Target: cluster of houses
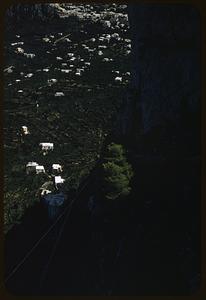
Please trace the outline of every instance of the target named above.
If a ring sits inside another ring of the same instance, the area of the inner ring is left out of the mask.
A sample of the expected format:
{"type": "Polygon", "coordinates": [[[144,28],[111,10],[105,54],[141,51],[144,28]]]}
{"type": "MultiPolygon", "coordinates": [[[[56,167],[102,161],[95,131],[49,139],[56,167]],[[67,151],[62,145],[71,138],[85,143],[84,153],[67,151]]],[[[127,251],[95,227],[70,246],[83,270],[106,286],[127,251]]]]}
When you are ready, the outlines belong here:
{"type": "MultiPolygon", "coordinates": [[[[64,171],[61,165],[57,163],[53,163],[51,166],[51,170],[49,170],[51,174],[50,178],[51,177],[55,191],[56,192],[54,192],[48,188],[41,187],[39,190],[39,194],[41,199],[45,205],[46,205],[49,219],[53,221],[58,215],[61,212],[63,204],[66,198],[66,196],[62,189],[63,185],[65,181],[60,174],[64,171]]],[[[46,172],[45,168],[43,165],[39,165],[37,162],[31,161],[26,164],[26,173],[27,175],[34,174],[45,174],[46,172]]],[[[43,142],[38,145],[40,146],[43,153],[48,153],[48,151],[53,151],[54,147],[54,143],[46,143],[43,142]]],[[[29,132],[27,126],[22,126],[22,131],[26,136],[29,132]]]]}
{"type": "MultiPolygon", "coordinates": [[[[68,15],[73,14],[78,15],[92,22],[100,22],[105,29],[105,33],[98,34],[80,43],[71,41],[73,40],[72,33],[65,36],[62,32],[49,34],[46,35],[41,39],[43,43],[48,43],[48,49],[46,49],[45,54],[48,54],[58,62],[59,66],[50,67],[52,65],[45,66],[41,69],[35,71],[49,74],[56,72],[64,73],[65,75],[75,79],[81,78],[85,71],[89,71],[93,63],[93,58],[97,58],[106,64],[111,62],[114,63],[115,57],[111,57],[108,54],[108,49],[112,46],[119,43],[124,44],[123,55],[129,55],[131,51],[131,43],[130,39],[126,38],[124,31],[127,31],[128,23],[127,13],[124,8],[122,10],[118,4],[113,4],[102,6],[100,10],[96,5],[89,4],[87,5],[77,5],[69,4],[64,6],[68,15]],[[66,43],[66,48],[69,47],[70,51],[63,55],[57,55],[55,44],[56,46],[58,40],[58,47],[61,47],[62,42],[66,43]],[[80,51],[77,55],[77,49],[83,51],[80,56],[80,51]],[[51,55],[54,50],[55,56],[51,55]]],[[[18,35],[16,35],[17,40],[10,44],[11,46],[17,54],[30,58],[34,58],[36,54],[30,53],[26,53],[23,48],[24,42],[19,39],[23,39],[18,35]]],[[[123,84],[128,82],[128,79],[123,74],[119,74],[113,77],[113,82],[119,84],[123,84]]],[[[46,79],[48,86],[55,84],[59,81],[55,77],[46,79]]],[[[54,97],[61,97],[65,96],[63,91],[59,90],[54,93],[54,97]]],[[[35,72],[33,73],[26,73],[21,72],[24,76],[25,79],[29,79],[33,77],[35,72]]],[[[4,70],[8,73],[12,73],[13,70],[12,66],[4,70]]],[[[19,95],[25,92],[22,89],[17,91],[19,95]]],[[[15,79],[16,83],[22,81],[22,79],[15,79]]],[[[86,33],[86,27],[81,31],[86,33]]],[[[10,82],[8,85],[12,85],[10,82]]]]}
{"type": "Polygon", "coordinates": [[[25,53],[24,49],[20,47],[18,47],[15,49],[15,53],[17,54],[21,54],[25,57],[31,59],[33,59],[36,55],[32,53],[25,53]]]}
{"type": "MultiPolygon", "coordinates": [[[[55,188],[57,189],[64,183],[65,179],[64,179],[58,174],[62,173],[63,170],[61,165],[57,163],[53,163],[51,167],[52,176],[54,183],[55,188]]],[[[26,173],[27,175],[32,174],[42,174],[46,173],[45,167],[42,165],[40,165],[36,162],[31,161],[26,164],[26,173]]],[[[49,151],[53,151],[54,147],[54,144],[52,143],[48,143],[44,142],[39,144],[43,153],[44,154],[48,153],[49,151]]],[[[27,126],[22,126],[21,129],[23,134],[25,135],[29,134],[29,130],[28,130],[27,126]]]]}
{"type": "MultiPolygon", "coordinates": [[[[55,188],[57,189],[65,182],[65,178],[64,180],[59,174],[64,170],[62,170],[62,166],[59,164],[52,164],[52,176],[55,188]]],[[[46,173],[45,169],[43,165],[40,165],[36,162],[28,162],[26,166],[26,173],[27,175],[32,174],[39,174],[46,173]]]]}
{"type": "Polygon", "coordinates": [[[44,155],[48,153],[49,151],[53,151],[54,147],[54,144],[49,142],[47,142],[43,143],[45,142],[39,144],[39,145],[41,149],[41,151],[42,151],[44,155]]]}
{"type": "MultiPolygon", "coordinates": [[[[61,61],[61,65],[59,68],[55,67],[54,71],[59,71],[68,75],[71,76],[81,77],[85,71],[89,70],[93,62],[92,59],[95,57],[99,57],[100,60],[105,63],[109,63],[114,61],[115,58],[107,57],[106,52],[110,46],[120,41],[125,43],[125,48],[124,52],[127,56],[131,51],[131,40],[127,38],[122,38],[118,32],[113,33],[105,33],[101,34],[97,37],[94,37],[89,39],[80,45],[81,48],[84,54],[75,54],[74,50],[67,53],[65,57],[56,56],[56,60],[61,61]]],[[[121,83],[128,82],[128,78],[129,72],[125,72],[126,77],[123,75],[114,77],[114,82],[121,83]]],[[[47,80],[47,82],[49,85],[57,83],[57,78],[52,78],[47,80]]],[[[55,97],[65,96],[63,92],[59,91],[55,93],[55,97]]],[[[61,40],[63,41],[67,40],[70,44],[72,42],[71,39],[66,38],[61,40]]],[[[44,72],[49,72],[50,68],[48,67],[43,69],[44,72]]],[[[69,45],[74,46],[74,43],[69,45]]]]}

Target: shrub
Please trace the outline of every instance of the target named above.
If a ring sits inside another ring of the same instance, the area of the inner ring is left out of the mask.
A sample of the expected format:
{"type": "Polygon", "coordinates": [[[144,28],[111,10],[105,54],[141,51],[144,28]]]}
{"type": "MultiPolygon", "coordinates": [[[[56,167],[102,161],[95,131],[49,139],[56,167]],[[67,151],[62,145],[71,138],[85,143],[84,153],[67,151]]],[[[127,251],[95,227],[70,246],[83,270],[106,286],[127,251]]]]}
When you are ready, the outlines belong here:
{"type": "Polygon", "coordinates": [[[102,190],[103,194],[106,199],[114,200],[118,198],[127,196],[131,192],[130,183],[131,179],[133,175],[132,167],[127,161],[125,155],[123,147],[120,145],[112,143],[107,148],[106,154],[104,159],[104,163],[102,165],[102,190]]]}

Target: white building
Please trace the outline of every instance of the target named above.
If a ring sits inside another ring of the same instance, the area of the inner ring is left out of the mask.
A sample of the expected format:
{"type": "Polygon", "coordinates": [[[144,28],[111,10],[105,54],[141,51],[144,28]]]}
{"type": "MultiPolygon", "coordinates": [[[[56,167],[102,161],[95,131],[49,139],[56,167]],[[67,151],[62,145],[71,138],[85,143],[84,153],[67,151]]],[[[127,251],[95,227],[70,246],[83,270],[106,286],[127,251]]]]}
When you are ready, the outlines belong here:
{"type": "Polygon", "coordinates": [[[69,73],[73,70],[67,69],[61,69],[61,72],[65,73],[69,73]]]}
{"type": "Polygon", "coordinates": [[[54,179],[54,183],[57,190],[65,181],[65,179],[64,179],[60,176],[55,176],[54,179]]]}
{"type": "Polygon", "coordinates": [[[25,135],[28,135],[30,133],[27,126],[22,126],[21,129],[22,129],[22,133],[25,135]]]}
{"type": "Polygon", "coordinates": [[[41,196],[43,196],[51,193],[51,191],[46,189],[42,189],[41,192],[41,196]]]}
{"type": "Polygon", "coordinates": [[[33,59],[35,56],[35,54],[31,53],[24,53],[24,57],[25,55],[28,59],[29,58],[33,59]]]}
{"type": "Polygon", "coordinates": [[[27,73],[29,74],[25,75],[25,78],[30,78],[35,74],[31,73],[27,73]]]}
{"type": "Polygon", "coordinates": [[[15,52],[21,54],[25,53],[24,52],[24,49],[19,47],[17,48],[16,48],[15,52]]]}
{"type": "Polygon", "coordinates": [[[41,143],[39,144],[41,148],[41,150],[46,151],[53,150],[54,146],[54,144],[52,143],[41,143]]]}
{"type": "Polygon", "coordinates": [[[75,75],[77,76],[81,76],[81,71],[76,71],[75,75]]]}
{"type": "Polygon", "coordinates": [[[116,77],[115,80],[117,82],[122,82],[122,77],[116,77]]]}
{"type": "Polygon", "coordinates": [[[52,171],[62,172],[62,166],[59,164],[52,164],[52,171]]]}
{"type": "Polygon", "coordinates": [[[60,176],[55,176],[55,184],[60,184],[64,183],[65,179],[64,179],[60,176]]]}
{"type": "Polygon", "coordinates": [[[36,167],[38,166],[38,163],[34,162],[28,162],[26,166],[26,173],[29,174],[32,172],[36,171],[36,167]]]}
{"type": "Polygon", "coordinates": [[[55,95],[55,97],[59,97],[64,96],[64,93],[62,92],[56,92],[55,95]]]}
{"type": "Polygon", "coordinates": [[[44,42],[51,42],[49,38],[45,37],[42,39],[44,42]]]}
{"type": "Polygon", "coordinates": [[[51,83],[56,83],[57,81],[57,79],[49,79],[46,81],[50,84],[51,83]]]}
{"type": "Polygon", "coordinates": [[[108,47],[104,45],[99,45],[98,48],[101,49],[106,49],[108,47]]]}
{"type": "Polygon", "coordinates": [[[45,169],[44,166],[40,165],[37,165],[36,168],[36,174],[45,173],[45,169]]]}

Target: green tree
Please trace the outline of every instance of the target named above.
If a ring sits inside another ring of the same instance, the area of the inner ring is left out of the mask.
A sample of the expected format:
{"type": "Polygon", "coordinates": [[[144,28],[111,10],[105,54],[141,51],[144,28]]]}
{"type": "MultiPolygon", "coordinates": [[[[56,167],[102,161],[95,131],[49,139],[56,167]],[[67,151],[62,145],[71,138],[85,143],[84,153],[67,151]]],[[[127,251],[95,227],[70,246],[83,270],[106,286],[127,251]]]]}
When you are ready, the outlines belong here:
{"type": "Polygon", "coordinates": [[[133,178],[133,173],[131,165],[127,162],[124,150],[122,146],[117,144],[112,143],[107,147],[104,159],[104,163],[102,165],[102,190],[103,194],[106,199],[113,200],[127,196],[131,190],[130,183],[132,176],[133,178]]]}

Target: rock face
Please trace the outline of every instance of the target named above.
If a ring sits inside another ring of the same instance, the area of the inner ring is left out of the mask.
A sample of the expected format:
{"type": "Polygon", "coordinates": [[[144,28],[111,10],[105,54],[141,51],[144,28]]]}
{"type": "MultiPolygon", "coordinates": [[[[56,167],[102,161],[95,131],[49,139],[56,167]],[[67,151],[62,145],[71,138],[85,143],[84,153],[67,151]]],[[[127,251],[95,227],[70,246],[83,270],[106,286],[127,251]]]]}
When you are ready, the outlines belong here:
{"type": "Polygon", "coordinates": [[[35,19],[39,19],[43,21],[56,17],[58,17],[58,13],[57,6],[54,4],[18,4],[10,6],[7,10],[6,15],[6,16],[13,19],[20,20],[23,18],[35,19]]]}
{"type": "Polygon", "coordinates": [[[128,4],[128,11],[132,42],[133,70],[133,80],[132,85],[139,91],[140,95],[139,99],[142,113],[142,129],[145,134],[166,120],[176,123],[180,123],[185,116],[184,114],[195,113],[199,110],[200,102],[200,18],[197,10],[193,6],[187,5],[174,5],[128,4]]]}

